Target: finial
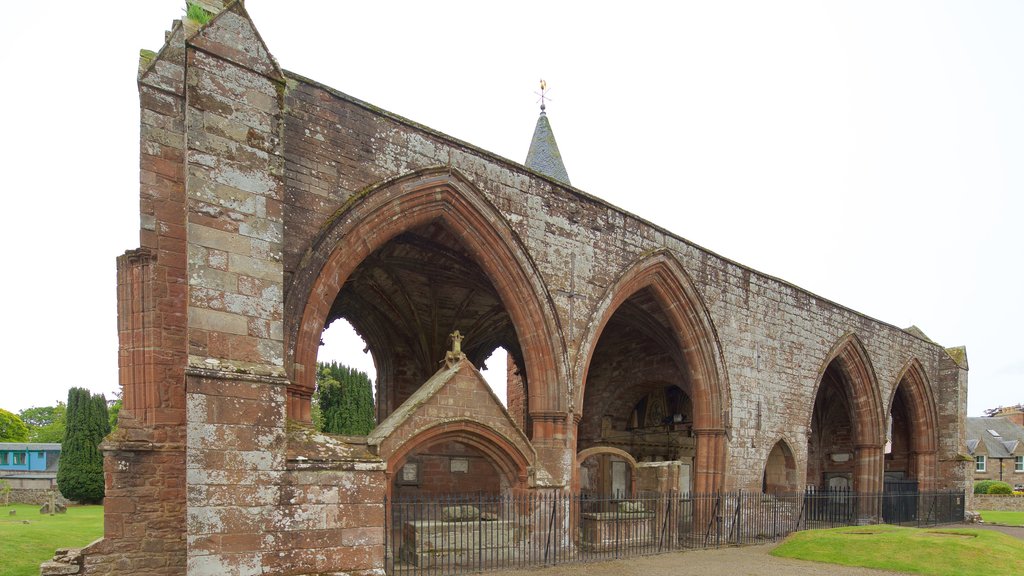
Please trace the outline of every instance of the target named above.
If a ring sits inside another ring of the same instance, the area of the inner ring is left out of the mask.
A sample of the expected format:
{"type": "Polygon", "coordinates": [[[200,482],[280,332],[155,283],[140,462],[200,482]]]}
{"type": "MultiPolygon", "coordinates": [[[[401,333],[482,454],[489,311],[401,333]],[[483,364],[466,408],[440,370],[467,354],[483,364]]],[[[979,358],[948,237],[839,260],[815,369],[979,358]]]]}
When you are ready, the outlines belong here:
{"type": "Polygon", "coordinates": [[[461,343],[465,337],[456,329],[450,336],[452,343],[452,349],[446,353],[445,362],[448,368],[452,367],[458,362],[465,357],[465,356],[461,349],[461,343]]]}
{"type": "Polygon", "coordinates": [[[546,109],[545,101],[551,98],[546,96],[547,86],[545,79],[540,79],[540,88],[541,90],[539,94],[540,98],[540,109],[542,114],[544,114],[546,109]]]}

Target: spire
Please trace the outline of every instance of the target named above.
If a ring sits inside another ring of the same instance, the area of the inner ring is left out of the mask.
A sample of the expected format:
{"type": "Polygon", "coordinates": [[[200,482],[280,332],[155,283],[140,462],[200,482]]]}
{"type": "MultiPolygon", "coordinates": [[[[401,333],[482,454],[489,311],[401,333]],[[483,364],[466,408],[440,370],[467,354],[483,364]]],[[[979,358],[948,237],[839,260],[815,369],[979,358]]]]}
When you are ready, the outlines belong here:
{"type": "Polygon", "coordinates": [[[539,173],[569,185],[570,181],[565,168],[549,121],[546,115],[546,82],[541,79],[541,98],[540,115],[538,119],[525,163],[526,167],[539,173]]]}

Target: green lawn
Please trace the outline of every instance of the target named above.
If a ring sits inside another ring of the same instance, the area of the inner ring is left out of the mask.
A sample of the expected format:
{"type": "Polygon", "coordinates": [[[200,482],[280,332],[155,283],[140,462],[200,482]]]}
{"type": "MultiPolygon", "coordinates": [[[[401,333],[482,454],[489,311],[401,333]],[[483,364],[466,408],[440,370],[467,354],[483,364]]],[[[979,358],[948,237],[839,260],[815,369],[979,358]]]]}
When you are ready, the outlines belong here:
{"type": "Polygon", "coordinates": [[[1024,573],[1024,541],[993,531],[973,529],[920,529],[881,525],[797,532],[789,537],[771,553],[776,556],[934,576],[1019,576],[1024,573]]]}
{"type": "Polygon", "coordinates": [[[67,513],[52,516],[39,514],[39,506],[16,504],[0,508],[0,576],[34,576],[39,574],[39,564],[52,558],[55,548],[82,547],[102,536],[103,526],[103,506],[70,506],[67,513]],[[11,509],[17,511],[15,516],[8,515],[11,509]]]}
{"type": "Polygon", "coordinates": [[[1010,526],[1024,526],[1024,512],[998,511],[979,511],[984,521],[990,524],[1000,524],[1010,526]]]}

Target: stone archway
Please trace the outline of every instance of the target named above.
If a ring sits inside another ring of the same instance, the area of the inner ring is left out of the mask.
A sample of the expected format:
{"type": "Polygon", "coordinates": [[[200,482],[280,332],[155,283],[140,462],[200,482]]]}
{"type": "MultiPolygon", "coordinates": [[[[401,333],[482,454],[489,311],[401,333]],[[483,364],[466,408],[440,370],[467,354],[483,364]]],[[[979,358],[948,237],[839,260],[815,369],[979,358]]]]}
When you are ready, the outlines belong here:
{"type": "Polygon", "coordinates": [[[823,488],[833,487],[850,488],[858,492],[878,493],[882,491],[884,434],[880,396],[876,378],[865,350],[857,337],[851,334],[841,339],[825,359],[817,381],[808,427],[807,485],[823,488]]]}
{"type": "Polygon", "coordinates": [[[762,479],[762,492],[766,494],[793,494],[798,492],[799,486],[799,481],[794,453],[788,442],[784,439],[779,439],[773,446],[766,461],[762,479]]]}
{"type": "Polygon", "coordinates": [[[929,491],[935,489],[936,477],[938,439],[936,410],[932,390],[922,366],[916,359],[911,359],[901,371],[889,402],[890,434],[890,448],[885,456],[885,469],[886,479],[900,479],[915,482],[919,491],[929,491]]]}
{"type": "MultiPolygon", "coordinates": [[[[637,334],[635,341],[628,343],[629,348],[619,346],[624,359],[631,355],[652,353],[651,361],[665,368],[650,376],[651,382],[682,386],[689,398],[692,415],[666,415],[671,421],[666,424],[691,436],[696,444],[694,491],[708,494],[724,487],[726,432],[728,424],[728,384],[719,342],[706,307],[680,264],[667,251],[659,251],[646,257],[629,268],[607,292],[595,312],[588,331],[582,341],[575,363],[575,373],[579,375],[573,405],[582,407],[582,418],[603,418],[605,414],[588,414],[587,392],[597,349],[610,338],[622,338],[624,334],[637,334]],[[609,325],[615,325],[615,330],[605,331],[609,325]]],[[[616,354],[603,352],[597,362],[617,362],[616,354]]],[[[595,425],[585,423],[580,428],[584,433],[595,425]]],[[[627,387],[615,390],[617,394],[625,394],[627,387]]],[[[581,447],[589,441],[586,437],[580,437],[581,447]]]]}
{"type": "MultiPolygon", "coordinates": [[[[526,251],[499,212],[472,185],[448,168],[424,170],[384,183],[350,200],[329,220],[307,254],[290,287],[285,304],[286,367],[292,380],[288,393],[288,416],[299,421],[309,421],[309,402],[315,383],[315,363],[321,332],[334,313],[339,293],[359,266],[381,250],[403,241],[403,234],[417,233],[416,242],[437,240],[433,234],[446,238],[434,253],[441,253],[456,244],[481,272],[508,319],[516,341],[513,348],[522,354],[516,360],[524,369],[528,412],[539,421],[549,414],[565,413],[564,378],[560,378],[561,347],[552,304],[526,251]]],[[[389,331],[368,321],[362,330],[369,340],[386,343],[389,331]]],[[[432,342],[421,364],[426,364],[437,350],[443,351],[445,343],[432,342]]],[[[379,371],[393,361],[375,353],[379,371]]],[[[539,437],[546,438],[547,427],[540,427],[539,437]]],[[[389,403],[396,406],[400,397],[389,403]]]]}
{"type": "MultiPolygon", "coordinates": [[[[470,420],[456,420],[437,424],[422,431],[382,455],[386,459],[390,493],[396,481],[401,483],[403,467],[414,457],[440,459],[453,459],[451,454],[440,456],[432,448],[449,444],[456,444],[466,447],[466,460],[476,457],[490,465],[499,478],[498,492],[519,491],[528,488],[531,459],[518,448],[514,443],[492,428],[470,420]]],[[[478,488],[468,492],[488,492],[478,488]]],[[[446,493],[442,490],[432,490],[431,493],[446,493]]],[[[467,462],[467,474],[472,463],[467,462]]],[[[481,471],[487,472],[486,467],[480,467],[481,471]]]]}
{"type": "Polygon", "coordinates": [[[637,489],[637,462],[629,452],[613,447],[599,446],[580,451],[576,456],[578,471],[574,492],[594,494],[600,497],[631,497],[637,489]],[[622,463],[621,472],[617,465],[622,463]]]}

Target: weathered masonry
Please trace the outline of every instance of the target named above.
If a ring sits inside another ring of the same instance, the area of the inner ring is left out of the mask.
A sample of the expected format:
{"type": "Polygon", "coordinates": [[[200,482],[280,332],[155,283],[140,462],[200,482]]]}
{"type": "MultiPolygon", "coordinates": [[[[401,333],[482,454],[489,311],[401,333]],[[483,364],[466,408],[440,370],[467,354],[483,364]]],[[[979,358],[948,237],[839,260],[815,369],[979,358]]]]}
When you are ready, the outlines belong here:
{"type": "Polygon", "coordinates": [[[778,492],[830,486],[880,493],[886,480],[912,481],[921,489],[962,489],[968,478],[962,456],[968,368],[963,349],[944,349],[915,329],[899,329],[732,262],[569,186],[546,116],[542,115],[527,166],[511,162],[279,68],[241,3],[202,2],[216,15],[207,25],[176,21],[159,53],[143,55],[139,78],[141,113],[141,246],[118,258],[120,362],[124,401],[119,432],[105,443],[107,483],[104,539],[85,550],[82,574],[378,574],[383,570],[385,495],[455,491],[508,493],[759,490],[778,492]],[[323,328],[340,317],[347,319],[366,340],[378,369],[378,428],[366,439],[318,435],[309,425],[318,349],[323,328]],[[501,407],[476,370],[498,346],[509,351],[508,409],[501,407]]]}

